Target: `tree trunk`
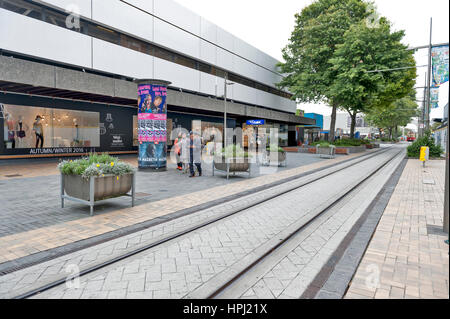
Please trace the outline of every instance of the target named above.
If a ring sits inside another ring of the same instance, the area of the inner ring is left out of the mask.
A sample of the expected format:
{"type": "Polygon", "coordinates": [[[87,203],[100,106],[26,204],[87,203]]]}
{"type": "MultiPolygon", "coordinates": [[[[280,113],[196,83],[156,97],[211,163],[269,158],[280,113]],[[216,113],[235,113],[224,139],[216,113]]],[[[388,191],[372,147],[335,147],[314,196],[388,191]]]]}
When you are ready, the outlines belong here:
{"type": "Polygon", "coordinates": [[[382,129],[381,128],[377,129],[379,130],[379,137],[381,140],[382,136],[382,129]]]}
{"type": "Polygon", "coordinates": [[[395,138],[398,138],[398,126],[396,126],[395,129],[395,138]]]}
{"type": "Polygon", "coordinates": [[[355,136],[356,119],[357,112],[356,114],[356,112],[352,113],[354,114],[350,113],[351,117],[351,123],[350,138],[354,138],[355,136]]]}
{"type": "Polygon", "coordinates": [[[391,128],[389,128],[389,139],[392,140],[392,133],[393,129],[391,128]]]}
{"type": "Polygon", "coordinates": [[[328,140],[330,143],[334,142],[335,136],[336,117],[337,109],[337,107],[334,103],[332,106],[332,111],[330,123],[330,127],[328,140]]]}

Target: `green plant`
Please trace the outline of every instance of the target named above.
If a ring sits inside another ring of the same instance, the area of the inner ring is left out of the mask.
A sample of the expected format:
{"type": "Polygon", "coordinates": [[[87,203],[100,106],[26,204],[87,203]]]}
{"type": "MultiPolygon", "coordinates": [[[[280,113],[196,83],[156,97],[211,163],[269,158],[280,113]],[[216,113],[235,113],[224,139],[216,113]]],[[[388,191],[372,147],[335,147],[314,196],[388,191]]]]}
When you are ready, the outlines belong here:
{"type": "Polygon", "coordinates": [[[316,146],[325,148],[326,147],[335,147],[335,146],[326,141],[319,141],[321,142],[316,142],[316,146]]]}
{"type": "Polygon", "coordinates": [[[341,147],[350,146],[360,146],[366,143],[361,140],[361,139],[348,138],[344,138],[344,139],[337,140],[334,142],[332,144],[338,147],[343,146],[341,147]]]}
{"type": "Polygon", "coordinates": [[[230,144],[232,145],[227,145],[227,147],[222,149],[222,154],[218,154],[216,155],[221,155],[225,157],[226,158],[233,158],[252,157],[239,145],[241,144],[230,144]]]}
{"type": "Polygon", "coordinates": [[[88,178],[92,176],[113,175],[118,176],[132,173],[136,171],[133,166],[105,153],[101,155],[94,153],[87,157],[76,160],[66,160],[59,163],[58,168],[63,175],[80,175],[84,178],[88,178]]]}
{"type": "Polygon", "coordinates": [[[419,158],[420,154],[420,150],[422,146],[426,146],[429,147],[429,156],[432,157],[440,157],[443,152],[443,151],[440,145],[435,145],[434,140],[431,136],[431,135],[430,131],[426,132],[424,136],[418,139],[411,145],[407,148],[408,157],[415,158],[419,158]]]}
{"type": "Polygon", "coordinates": [[[266,147],[267,151],[272,152],[281,152],[281,153],[285,152],[283,148],[278,146],[279,145],[274,144],[270,144],[272,145],[266,147]]]}

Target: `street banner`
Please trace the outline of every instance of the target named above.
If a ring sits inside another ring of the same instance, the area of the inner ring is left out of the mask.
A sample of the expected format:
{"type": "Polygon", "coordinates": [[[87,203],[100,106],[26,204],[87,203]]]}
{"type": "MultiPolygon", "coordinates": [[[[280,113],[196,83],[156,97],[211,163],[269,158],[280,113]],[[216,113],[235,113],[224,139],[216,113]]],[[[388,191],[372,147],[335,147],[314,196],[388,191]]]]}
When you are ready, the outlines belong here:
{"type": "Polygon", "coordinates": [[[438,87],[449,80],[449,45],[444,45],[442,46],[437,46],[432,48],[432,87],[438,87]]]}
{"type": "Polygon", "coordinates": [[[430,90],[431,105],[431,109],[434,109],[439,107],[439,87],[431,87],[430,90]]]}
{"type": "Polygon", "coordinates": [[[138,130],[139,152],[138,162],[139,168],[165,169],[167,164],[167,106],[166,102],[167,96],[167,86],[158,84],[146,84],[138,84],[138,130]]]}

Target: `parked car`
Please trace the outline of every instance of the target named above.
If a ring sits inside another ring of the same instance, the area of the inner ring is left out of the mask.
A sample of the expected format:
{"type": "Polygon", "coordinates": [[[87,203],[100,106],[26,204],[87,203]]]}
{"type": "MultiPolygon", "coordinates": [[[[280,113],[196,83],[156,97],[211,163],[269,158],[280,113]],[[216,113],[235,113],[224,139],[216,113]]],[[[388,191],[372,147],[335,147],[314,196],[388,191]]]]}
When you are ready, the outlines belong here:
{"type": "Polygon", "coordinates": [[[415,141],[415,137],[411,136],[408,136],[407,139],[408,142],[414,142],[415,141]]]}

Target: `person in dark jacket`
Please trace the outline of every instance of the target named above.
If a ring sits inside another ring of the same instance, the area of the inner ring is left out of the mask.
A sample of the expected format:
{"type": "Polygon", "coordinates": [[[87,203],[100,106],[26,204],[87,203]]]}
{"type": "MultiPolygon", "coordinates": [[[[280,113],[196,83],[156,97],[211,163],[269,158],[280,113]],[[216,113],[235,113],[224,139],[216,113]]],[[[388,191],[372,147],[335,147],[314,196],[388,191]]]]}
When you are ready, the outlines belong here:
{"type": "Polygon", "coordinates": [[[199,176],[202,176],[201,159],[201,139],[191,131],[190,134],[190,177],[195,177],[194,165],[194,163],[199,173],[199,176]]]}

